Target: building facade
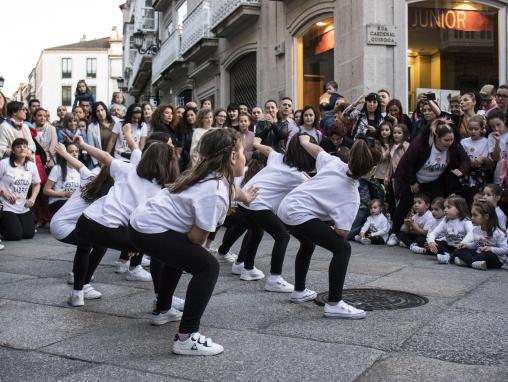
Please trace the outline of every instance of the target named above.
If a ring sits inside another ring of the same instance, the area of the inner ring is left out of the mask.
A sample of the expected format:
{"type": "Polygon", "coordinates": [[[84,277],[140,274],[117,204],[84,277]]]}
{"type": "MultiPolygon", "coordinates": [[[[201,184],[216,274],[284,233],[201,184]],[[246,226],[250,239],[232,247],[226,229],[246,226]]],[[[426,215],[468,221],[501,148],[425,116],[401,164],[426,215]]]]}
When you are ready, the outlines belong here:
{"type": "Polygon", "coordinates": [[[36,98],[40,100],[42,105],[55,117],[57,107],[64,104],[70,112],[71,110],[77,83],[81,79],[85,80],[97,99],[109,104],[114,91],[118,91],[117,80],[122,74],[122,38],[114,27],[111,36],[99,39],[87,40],[85,36],[78,43],[44,49],[41,53],[34,69],[30,74],[27,89],[27,99],[36,98]]]}
{"type": "Polygon", "coordinates": [[[477,90],[486,83],[497,85],[506,82],[507,71],[506,62],[506,9],[508,1],[500,0],[457,1],[453,0],[157,0],[144,0],[143,5],[153,8],[158,29],[154,34],[159,45],[158,53],[150,56],[151,65],[132,67],[131,75],[135,78],[151,78],[151,83],[145,83],[142,91],[135,87],[138,96],[157,96],[160,100],[180,105],[190,100],[200,101],[209,97],[215,104],[224,106],[231,102],[244,102],[252,106],[272,98],[293,97],[296,107],[318,103],[327,81],[334,80],[339,83],[339,92],[351,100],[366,92],[388,89],[393,97],[400,99],[406,110],[414,108],[417,95],[432,88],[441,101],[458,92],[477,90]]]}

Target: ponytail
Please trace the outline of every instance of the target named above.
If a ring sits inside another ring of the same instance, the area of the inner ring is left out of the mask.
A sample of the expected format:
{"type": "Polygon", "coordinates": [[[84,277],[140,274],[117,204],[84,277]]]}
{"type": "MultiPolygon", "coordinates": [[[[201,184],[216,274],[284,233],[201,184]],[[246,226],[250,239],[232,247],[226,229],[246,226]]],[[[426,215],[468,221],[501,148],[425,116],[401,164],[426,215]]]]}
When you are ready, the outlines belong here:
{"type": "Polygon", "coordinates": [[[357,139],[353,145],[350,151],[350,158],[348,163],[349,169],[353,178],[358,179],[363,176],[367,175],[381,159],[381,155],[378,150],[373,148],[369,148],[368,144],[362,139],[357,139]]]}

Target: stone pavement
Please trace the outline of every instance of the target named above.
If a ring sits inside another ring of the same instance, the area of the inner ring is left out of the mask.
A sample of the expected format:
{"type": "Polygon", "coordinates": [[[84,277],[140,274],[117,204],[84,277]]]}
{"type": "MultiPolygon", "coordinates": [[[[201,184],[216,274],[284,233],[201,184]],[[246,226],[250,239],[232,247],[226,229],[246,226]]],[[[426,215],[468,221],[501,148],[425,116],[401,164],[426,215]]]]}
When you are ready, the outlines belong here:
{"type": "MultiPolygon", "coordinates": [[[[401,290],[420,294],[430,299],[428,304],[412,309],[369,312],[366,320],[354,321],[326,319],[322,317],[322,308],[312,303],[295,305],[288,302],[288,295],[263,292],[264,281],[244,282],[223,267],[214,294],[202,320],[202,332],[224,346],[226,352],[216,357],[185,357],[173,355],[170,350],[177,323],[156,327],[148,325],[153,296],[151,284],[128,282],[112,271],[118,253],[109,251],[96,274],[95,287],[103,293],[103,299],[87,302],[84,308],[68,308],[65,301],[70,287],[64,282],[73,258],[73,247],[60,244],[44,230],[33,240],[6,244],[6,249],[0,253],[0,381],[205,381],[476,381],[508,381],[508,303],[507,292],[508,270],[477,271],[452,265],[438,265],[431,257],[411,254],[405,249],[354,245],[345,287],[376,287],[401,290]]],[[[307,286],[317,291],[326,291],[329,254],[319,248],[313,257],[307,286]]],[[[264,238],[255,266],[268,273],[271,239],[264,238]]],[[[293,281],[293,266],[297,243],[291,240],[284,271],[288,281],[293,281]]],[[[184,274],[176,295],[183,297],[189,277],[184,274]]]]}

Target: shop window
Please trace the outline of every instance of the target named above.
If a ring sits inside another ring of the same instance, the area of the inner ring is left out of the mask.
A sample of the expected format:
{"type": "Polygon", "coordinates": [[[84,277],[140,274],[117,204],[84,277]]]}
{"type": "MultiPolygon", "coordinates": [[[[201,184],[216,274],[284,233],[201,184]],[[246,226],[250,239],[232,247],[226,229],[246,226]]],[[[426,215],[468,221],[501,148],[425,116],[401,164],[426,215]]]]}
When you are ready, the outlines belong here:
{"type": "Polygon", "coordinates": [[[320,98],[325,91],[325,84],[329,81],[334,80],[334,28],[333,19],[327,19],[315,23],[302,34],[298,39],[297,45],[298,63],[298,107],[301,108],[305,105],[311,105],[318,106],[320,103],[320,98]]]}
{"type": "Polygon", "coordinates": [[[468,1],[443,1],[431,0],[408,4],[408,60],[410,80],[409,93],[409,104],[411,109],[415,108],[416,100],[419,94],[430,90],[434,91],[441,104],[442,109],[446,109],[448,105],[447,99],[452,95],[470,91],[477,91],[485,84],[499,85],[499,47],[498,24],[499,16],[498,9],[478,2],[468,1]]]}
{"type": "Polygon", "coordinates": [[[61,105],[66,106],[71,106],[72,104],[72,87],[70,86],[62,86],[62,96],[61,105]]]}
{"type": "Polygon", "coordinates": [[[251,108],[257,106],[257,88],[256,65],[256,53],[248,53],[235,62],[235,64],[229,69],[230,79],[230,102],[245,103],[251,108]]]}

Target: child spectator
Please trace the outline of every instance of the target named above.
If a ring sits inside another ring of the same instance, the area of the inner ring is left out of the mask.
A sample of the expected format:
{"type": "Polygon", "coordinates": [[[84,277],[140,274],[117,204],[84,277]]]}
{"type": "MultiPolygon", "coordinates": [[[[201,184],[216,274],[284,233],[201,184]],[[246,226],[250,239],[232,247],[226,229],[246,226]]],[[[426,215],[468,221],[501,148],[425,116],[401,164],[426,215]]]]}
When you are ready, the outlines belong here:
{"type": "Polygon", "coordinates": [[[472,221],[474,225],[473,230],[474,241],[466,246],[468,247],[455,250],[454,255],[454,264],[462,266],[468,266],[474,269],[485,270],[488,268],[499,268],[507,261],[508,245],[506,235],[499,229],[495,210],[492,204],[485,202],[474,203],[472,210],[472,221]]]}
{"type": "Polygon", "coordinates": [[[498,221],[499,226],[502,230],[506,232],[507,217],[498,205],[501,199],[502,190],[500,186],[496,184],[489,184],[484,187],[483,192],[483,197],[481,201],[488,202],[494,206],[498,221]]]}
{"type": "Polygon", "coordinates": [[[251,118],[249,114],[241,112],[239,118],[238,117],[239,123],[239,131],[241,135],[243,143],[244,149],[244,154],[246,158],[246,162],[247,166],[250,163],[254,149],[254,141],[255,135],[252,131],[248,130],[251,123],[251,118]]]}
{"type": "Polygon", "coordinates": [[[389,172],[390,162],[390,154],[391,148],[393,144],[393,139],[392,132],[393,128],[391,122],[386,121],[381,123],[377,134],[376,147],[381,153],[381,160],[378,164],[375,171],[374,176],[381,184],[383,184],[387,173],[389,172]]]}
{"type": "Polygon", "coordinates": [[[422,254],[426,252],[425,245],[427,233],[433,228],[434,219],[432,214],[429,209],[430,205],[430,200],[428,196],[424,194],[418,194],[414,196],[413,213],[412,217],[405,220],[405,229],[400,232],[398,236],[400,241],[398,245],[408,247],[413,253],[422,254]]]}
{"type": "Polygon", "coordinates": [[[444,218],[444,205],[445,199],[441,197],[437,197],[432,201],[430,210],[432,214],[433,220],[431,227],[430,227],[428,232],[430,232],[439,225],[444,218]]]}
{"type": "Polygon", "coordinates": [[[445,202],[445,217],[438,226],[427,235],[428,253],[436,255],[438,263],[443,264],[448,264],[456,248],[464,248],[474,240],[473,233],[473,226],[469,218],[469,212],[467,204],[464,198],[457,196],[449,196],[445,202]],[[442,234],[443,236],[441,240],[438,239],[442,234]]]}
{"type": "Polygon", "coordinates": [[[501,184],[501,177],[503,162],[505,167],[507,159],[506,157],[508,138],[508,128],[505,123],[505,115],[501,112],[494,112],[489,115],[487,122],[488,126],[492,131],[488,137],[488,148],[490,157],[496,164],[494,174],[494,184],[501,184]]]}
{"type": "Polygon", "coordinates": [[[359,242],[366,245],[371,244],[385,244],[390,230],[390,224],[383,212],[383,202],[379,199],[372,199],[369,203],[370,216],[368,217],[359,234],[355,236],[355,241],[359,242]]]}
{"type": "Polygon", "coordinates": [[[400,160],[407,150],[409,146],[408,137],[409,139],[409,131],[407,126],[403,124],[396,124],[393,129],[393,144],[391,147],[389,155],[390,159],[390,163],[383,182],[387,191],[387,196],[389,204],[389,211],[392,216],[395,209],[395,202],[394,189],[393,176],[394,175],[400,160]]]}
{"type": "Polygon", "coordinates": [[[79,80],[75,91],[75,98],[73,104],[73,111],[76,106],[78,106],[79,102],[83,100],[85,101],[89,101],[91,107],[93,106],[95,102],[95,98],[90,89],[86,83],[85,80],[79,80]]]}

